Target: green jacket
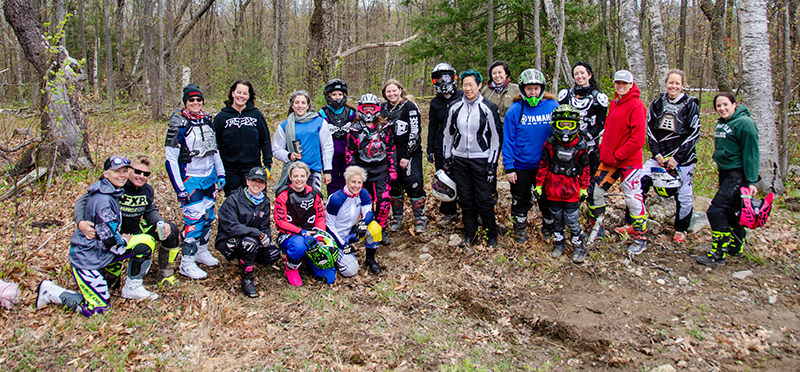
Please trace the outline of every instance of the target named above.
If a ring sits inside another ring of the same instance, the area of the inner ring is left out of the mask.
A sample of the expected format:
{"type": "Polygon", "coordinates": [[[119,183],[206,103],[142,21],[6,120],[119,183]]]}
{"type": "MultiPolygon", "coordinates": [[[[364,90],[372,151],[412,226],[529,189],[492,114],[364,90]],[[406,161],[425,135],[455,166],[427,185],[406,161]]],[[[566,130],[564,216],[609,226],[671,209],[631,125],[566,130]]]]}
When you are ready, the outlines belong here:
{"type": "Polygon", "coordinates": [[[720,118],[715,127],[715,150],[713,156],[719,170],[729,170],[739,168],[743,169],[745,180],[748,184],[755,184],[759,178],[759,166],[760,158],[759,153],[758,130],[747,108],[740,104],[728,121],[720,118]]]}
{"type": "Polygon", "coordinates": [[[513,102],[515,96],[521,92],[518,85],[510,82],[503,91],[499,94],[487,84],[481,89],[481,95],[494,103],[498,106],[501,122],[503,119],[507,111],[513,102]]]}

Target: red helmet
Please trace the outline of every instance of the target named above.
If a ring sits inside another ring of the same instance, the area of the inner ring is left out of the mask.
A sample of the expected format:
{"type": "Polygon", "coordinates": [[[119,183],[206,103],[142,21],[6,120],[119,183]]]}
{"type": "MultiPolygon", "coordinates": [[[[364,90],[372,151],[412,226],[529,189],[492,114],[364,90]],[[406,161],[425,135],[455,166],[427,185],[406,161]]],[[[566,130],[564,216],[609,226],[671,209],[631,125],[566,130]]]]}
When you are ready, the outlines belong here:
{"type": "Polygon", "coordinates": [[[750,187],[741,187],[742,207],[740,214],[740,225],[749,228],[756,228],[765,225],[770,215],[774,194],[770,193],[763,199],[754,199],[754,194],[751,194],[750,187]]]}

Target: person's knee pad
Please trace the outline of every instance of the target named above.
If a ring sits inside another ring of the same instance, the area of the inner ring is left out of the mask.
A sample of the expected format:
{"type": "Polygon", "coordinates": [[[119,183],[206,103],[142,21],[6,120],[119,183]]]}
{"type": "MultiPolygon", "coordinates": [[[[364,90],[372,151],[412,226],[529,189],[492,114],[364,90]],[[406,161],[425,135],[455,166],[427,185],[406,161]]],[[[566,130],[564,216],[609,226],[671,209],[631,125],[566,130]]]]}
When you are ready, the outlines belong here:
{"type": "Polygon", "coordinates": [[[155,250],[156,246],[156,241],[154,237],[148,234],[136,234],[131,237],[127,244],[128,247],[134,250],[134,254],[138,256],[142,255],[146,253],[148,258],[152,255],[155,250]],[[136,247],[140,245],[144,246],[143,247],[138,248],[136,247]],[[148,249],[143,249],[145,246],[148,249]]]}
{"type": "Polygon", "coordinates": [[[358,270],[358,262],[353,254],[343,254],[341,252],[337,260],[336,267],[339,273],[340,274],[345,277],[351,277],[357,274],[358,270]]]}

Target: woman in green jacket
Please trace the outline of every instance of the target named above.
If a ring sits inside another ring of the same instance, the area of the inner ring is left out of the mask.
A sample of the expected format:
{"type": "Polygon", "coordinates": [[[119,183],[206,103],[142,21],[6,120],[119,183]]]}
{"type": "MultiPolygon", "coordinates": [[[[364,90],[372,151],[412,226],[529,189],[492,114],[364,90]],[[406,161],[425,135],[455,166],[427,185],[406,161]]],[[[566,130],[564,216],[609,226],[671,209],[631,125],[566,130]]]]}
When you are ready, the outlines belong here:
{"type": "Polygon", "coordinates": [[[719,188],[706,213],[712,230],[712,248],[706,255],[698,255],[697,259],[698,263],[709,266],[724,265],[727,255],[738,256],[742,254],[745,237],[745,230],[739,223],[737,213],[741,208],[741,187],[749,187],[752,194],[758,192],[755,184],[759,179],[759,150],[757,126],[750,117],[750,113],[744,105],[738,105],[733,95],[727,92],[722,92],[714,97],[714,108],[720,116],[715,128],[715,150],[713,156],[719,171],[719,188]]]}

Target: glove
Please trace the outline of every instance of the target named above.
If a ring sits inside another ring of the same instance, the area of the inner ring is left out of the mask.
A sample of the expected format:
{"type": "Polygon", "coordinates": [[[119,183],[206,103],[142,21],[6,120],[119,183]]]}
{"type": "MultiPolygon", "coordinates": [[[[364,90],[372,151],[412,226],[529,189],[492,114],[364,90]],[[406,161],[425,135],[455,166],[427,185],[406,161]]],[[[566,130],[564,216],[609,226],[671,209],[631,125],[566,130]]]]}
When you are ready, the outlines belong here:
{"type": "Polygon", "coordinates": [[[490,163],[487,168],[487,174],[488,172],[487,178],[487,182],[490,183],[494,182],[496,175],[496,168],[495,164],[491,163],[490,163]]]}
{"type": "Polygon", "coordinates": [[[433,163],[435,162],[435,158],[433,153],[428,153],[427,156],[427,160],[429,163],[433,163]]]}
{"type": "Polygon", "coordinates": [[[244,251],[250,253],[256,252],[258,248],[256,242],[251,238],[247,238],[249,239],[243,239],[241,246],[244,251]]]}
{"type": "Polygon", "coordinates": [[[259,239],[262,246],[267,246],[271,244],[271,240],[270,236],[264,233],[263,232],[259,238],[259,239]]]}
{"type": "Polygon", "coordinates": [[[301,230],[300,236],[301,235],[305,237],[307,237],[311,236],[309,232],[310,231],[305,230],[301,230]]]}
{"type": "Polygon", "coordinates": [[[111,248],[110,252],[116,255],[122,255],[126,252],[127,248],[127,240],[126,242],[124,238],[122,240],[123,244],[118,244],[111,248]]]}
{"type": "Polygon", "coordinates": [[[534,187],[533,192],[534,196],[538,201],[542,196],[543,192],[542,187],[541,185],[538,185],[534,187]]]}
{"type": "Polygon", "coordinates": [[[271,172],[269,168],[268,167],[264,167],[265,173],[266,171],[266,176],[267,180],[270,180],[271,178],[271,172]]]}
{"type": "Polygon", "coordinates": [[[217,183],[217,188],[218,190],[222,190],[224,187],[226,183],[226,181],[225,176],[218,176],[217,183]]]}
{"type": "Polygon", "coordinates": [[[443,169],[449,175],[451,170],[452,164],[452,159],[445,159],[443,163],[443,169]]]}
{"type": "Polygon", "coordinates": [[[184,190],[185,191],[179,191],[177,194],[177,200],[180,202],[184,203],[189,201],[189,194],[188,192],[184,190]]]}
{"type": "Polygon", "coordinates": [[[580,202],[584,202],[588,197],[588,190],[586,189],[581,189],[580,192],[580,202]]]}
{"type": "Polygon", "coordinates": [[[362,220],[358,222],[356,233],[359,240],[360,239],[364,237],[365,237],[368,231],[366,221],[362,220]]]}
{"type": "Polygon", "coordinates": [[[358,242],[359,239],[356,233],[353,233],[344,238],[344,243],[347,245],[358,242]]]}

